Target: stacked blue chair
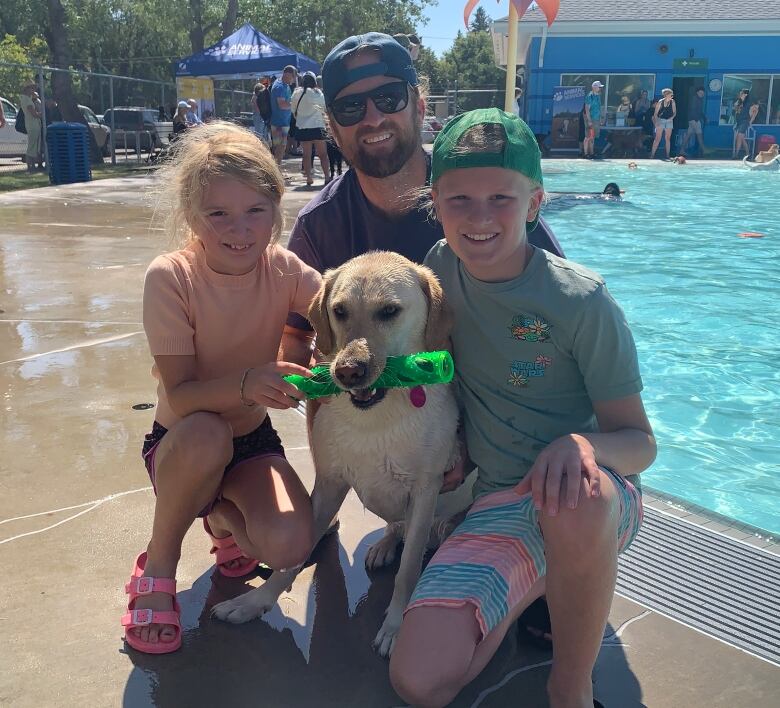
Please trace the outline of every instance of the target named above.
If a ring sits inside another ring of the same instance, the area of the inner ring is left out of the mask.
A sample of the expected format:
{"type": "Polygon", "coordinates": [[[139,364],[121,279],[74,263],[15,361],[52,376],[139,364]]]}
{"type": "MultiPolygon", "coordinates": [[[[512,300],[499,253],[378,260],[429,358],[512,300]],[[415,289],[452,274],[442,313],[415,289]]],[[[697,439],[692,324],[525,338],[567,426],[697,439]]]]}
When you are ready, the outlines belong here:
{"type": "Polygon", "coordinates": [[[88,181],[92,179],[90,160],[90,149],[88,127],[80,123],[68,122],[54,122],[47,129],[47,144],[49,156],[49,171],[50,183],[55,185],[78,182],[88,181]]]}

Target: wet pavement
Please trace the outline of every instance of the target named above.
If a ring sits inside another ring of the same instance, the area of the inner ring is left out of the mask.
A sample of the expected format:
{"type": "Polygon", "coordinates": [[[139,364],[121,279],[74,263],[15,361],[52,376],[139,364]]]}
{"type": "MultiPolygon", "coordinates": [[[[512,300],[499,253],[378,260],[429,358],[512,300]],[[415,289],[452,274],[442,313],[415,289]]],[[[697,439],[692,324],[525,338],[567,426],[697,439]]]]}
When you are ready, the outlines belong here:
{"type": "MultiPolygon", "coordinates": [[[[393,568],[367,575],[363,565],[366,549],[380,535],[381,523],[351,494],[342,512],[340,531],[322,543],[288,595],[262,619],[238,627],[209,619],[210,606],[262,583],[262,577],[231,581],[214,573],[205,532],[196,524],[186,536],[178,576],[184,633],[184,647],[176,654],[153,657],[125,649],[119,619],[125,605],[123,588],[134,558],[148,540],[154,500],[138,451],[153,419],[154,385],[140,319],[141,288],[147,263],[166,248],[166,235],[150,226],[151,207],[144,194],[152,178],[137,177],[0,195],[0,472],[0,557],[4,581],[0,589],[0,706],[152,706],[387,707],[404,705],[389,685],[386,662],[369,647],[392,591],[393,568]]],[[[774,706],[780,693],[780,671],[774,666],[618,596],[594,674],[595,694],[609,708],[653,707],[774,706]]],[[[459,707],[545,706],[544,687],[551,656],[511,635],[486,670],[452,705],[459,707]]],[[[314,478],[302,414],[289,411],[273,416],[292,462],[310,489],[314,478]]],[[[297,176],[283,203],[289,222],[314,193],[297,176]]]]}

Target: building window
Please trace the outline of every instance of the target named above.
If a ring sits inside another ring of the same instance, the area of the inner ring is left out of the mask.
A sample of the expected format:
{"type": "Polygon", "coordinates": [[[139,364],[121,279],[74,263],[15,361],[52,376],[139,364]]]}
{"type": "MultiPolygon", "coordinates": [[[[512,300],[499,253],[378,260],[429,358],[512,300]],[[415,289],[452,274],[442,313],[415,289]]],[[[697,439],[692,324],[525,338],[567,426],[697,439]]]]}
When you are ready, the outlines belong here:
{"type": "Polygon", "coordinates": [[[614,124],[614,116],[618,106],[621,102],[623,96],[628,96],[632,107],[643,91],[647,91],[650,101],[653,97],[655,88],[655,74],[561,74],[561,86],[584,86],[587,94],[591,89],[591,84],[597,80],[601,81],[605,86],[601,93],[602,105],[606,105],[606,120],[608,124],[614,124]]]}
{"type": "Polygon", "coordinates": [[[750,103],[759,105],[754,124],[780,123],[780,75],[724,75],[723,82],[720,112],[720,125],[735,125],[740,91],[748,89],[750,103]]]}
{"type": "Polygon", "coordinates": [[[770,103],[769,102],[770,112],[768,123],[777,125],[780,124],[780,73],[772,76],[772,89],[770,103]]]}

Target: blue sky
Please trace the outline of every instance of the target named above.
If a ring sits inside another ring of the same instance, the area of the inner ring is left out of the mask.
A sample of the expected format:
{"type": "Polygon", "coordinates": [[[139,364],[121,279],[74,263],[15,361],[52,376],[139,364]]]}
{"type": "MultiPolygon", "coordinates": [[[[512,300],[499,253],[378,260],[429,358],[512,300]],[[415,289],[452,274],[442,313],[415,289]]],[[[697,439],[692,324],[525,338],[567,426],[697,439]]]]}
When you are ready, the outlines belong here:
{"type": "MultiPolygon", "coordinates": [[[[465,30],[463,19],[463,10],[466,0],[438,0],[437,6],[427,8],[426,14],[430,21],[424,26],[418,27],[418,32],[422,37],[424,46],[430,47],[439,57],[451,47],[458,30],[465,30]]],[[[485,0],[480,3],[491,18],[496,19],[506,15],[508,4],[505,0],[500,5],[493,0],[489,2],[485,0]]]]}

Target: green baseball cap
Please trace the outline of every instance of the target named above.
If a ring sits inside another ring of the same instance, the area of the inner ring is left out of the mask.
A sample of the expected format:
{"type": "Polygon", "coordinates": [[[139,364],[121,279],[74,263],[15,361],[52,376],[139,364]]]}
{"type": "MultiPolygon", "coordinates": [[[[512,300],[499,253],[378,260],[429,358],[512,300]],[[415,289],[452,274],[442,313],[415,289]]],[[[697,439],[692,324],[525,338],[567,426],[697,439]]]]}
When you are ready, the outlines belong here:
{"type": "MultiPolygon", "coordinates": [[[[446,124],[436,137],[432,150],[431,181],[432,185],[447,171],[453,169],[481,167],[498,167],[519,172],[539,185],[543,185],[540,150],[534,134],[525,122],[515,115],[496,108],[475,109],[458,116],[446,124]],[[463,137],[472,127],[485,124],[493,124],[501,126],[504,134],[504,148],[500,153],[476,148],[466,151],[460,144],[463,137]]],[[[527,232],[533,230],[538,222],[538,212],[536,218],[527,224],[527,232]]]]}

